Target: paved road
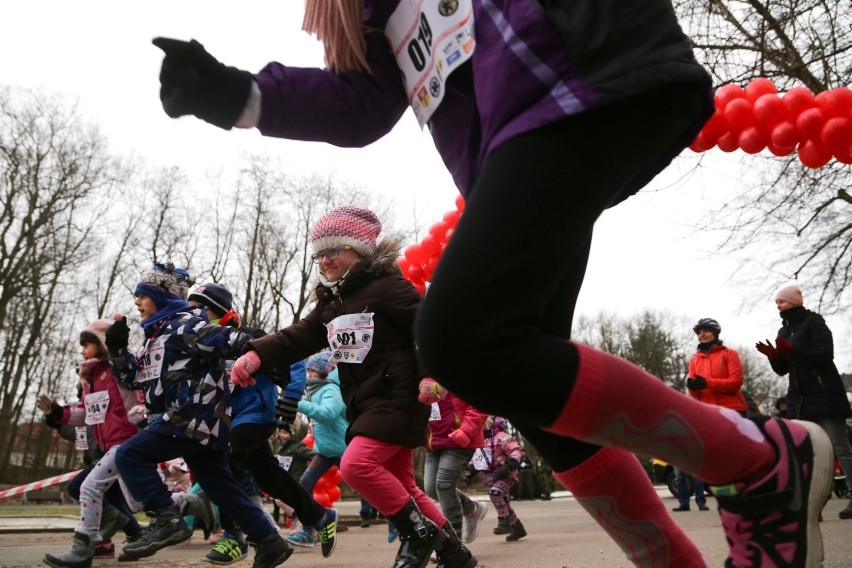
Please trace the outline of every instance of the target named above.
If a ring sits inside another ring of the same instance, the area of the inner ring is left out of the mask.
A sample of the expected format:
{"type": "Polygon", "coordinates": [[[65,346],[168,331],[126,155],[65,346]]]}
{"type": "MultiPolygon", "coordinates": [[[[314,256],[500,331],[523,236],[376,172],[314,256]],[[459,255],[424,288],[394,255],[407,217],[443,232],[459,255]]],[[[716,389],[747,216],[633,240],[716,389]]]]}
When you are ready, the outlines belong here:
{"type": "MultiPolygon", "coordinates": [[[[590,519],[573,498],[560,498],[550,501],[522,501],[512,502],[530,535],[520,542],[508,543],[502,537],[491,534],[491,529],[497,521],[492,509],[486,518],[484,529],[471,547],[481,567],[592,568],[631,567],[618,548],[590,519]]],[[[318,550],[299,550],[285,563],[287,567],[370,568],[391,566],[398,545],[386,543],[385,524],[376,524],[366,529],[355,526],[338,535],[339,543],[333,557],[324,560],[318,550]]],[[[68,550],[72,533],[64,532],[0,533],[0,567],[7,568],[42,566],[41,560],[45,553],[68,550]]],[[[712,567],[723,566],[727,548],[716,512],[692,512],[676,514],[676,519],[705,555],[712,567]]],[[[826,568],[847,568],[852,566],[852,520],[840,521],[836,515],[847,503],[833,497],[824,511],[825,522],[821,523],[826,545],[826,568]]],[[[211,549],[198,532],[191,542],[162,550],[155,556],[135,564],[119,564],[128,568],[169,567],[211,567],[200,559],[211,549]]],[[[356,503],[343,503],[340,508],[346,516],[358,509],[356,503]]],[[[114,560],[95,561],[95,567],[120,565],[114,560]]],[[[250,558],[234,565],[239,568],[249,568],[250,558]]],[[[677,505],[673,498],[667,497],[664,502],[670,507],[677,505]]]]}

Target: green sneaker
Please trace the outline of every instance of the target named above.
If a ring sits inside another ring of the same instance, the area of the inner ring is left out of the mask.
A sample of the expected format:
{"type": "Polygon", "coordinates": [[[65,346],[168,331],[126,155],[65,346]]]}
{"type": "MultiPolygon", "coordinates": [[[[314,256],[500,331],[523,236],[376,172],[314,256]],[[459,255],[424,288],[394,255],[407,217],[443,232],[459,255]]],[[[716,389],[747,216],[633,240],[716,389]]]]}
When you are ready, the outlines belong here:
{"type": "Polygon", "coordinates": [[[215,544],[213,548],[205,557],[206,561],[216,565],[228,565],[239,561],[247,557],[248,553],[247,546],[231,538],[220,538],[215,544]]]}
{"type": "Polygon", "coordinates": [[[327,558],[333,553],[336,545],[336,524],[338,516],[337,510],[333,508],[328,508],[320,524],[316,526],[317,532],[317,539],[321,545],[322,555],[327,558]]]}

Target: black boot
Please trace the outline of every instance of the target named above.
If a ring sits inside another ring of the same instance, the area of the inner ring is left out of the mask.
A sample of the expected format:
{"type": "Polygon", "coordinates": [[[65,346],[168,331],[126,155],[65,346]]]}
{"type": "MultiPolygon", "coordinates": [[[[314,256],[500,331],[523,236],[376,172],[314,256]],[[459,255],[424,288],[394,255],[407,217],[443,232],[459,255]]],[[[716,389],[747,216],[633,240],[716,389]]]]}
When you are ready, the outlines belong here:
{"type": "Polygon", "coordinates": [[[293,549],[291,545],[276,532],[265,537],[256,543],[250,543],[256,550],[252,568],[271,568],[283,563],[292,555],[293,549]]]}
{"type": "Polygon", "coordinates": [[[393,568],[424,568],[428,563],[432,551],[441,546],[446,538],[446,534],[423,516],[411,498],[398,513],[391,515],[390,519],[398,530],[401,543],[394,563],[393,568]]]}
{"type": "Polygon", "coordinates": [[[191,537],[192,531],[184,521],[177,507],[169,508],[147,513],[150,519],[148,528],[137,540],[127,543],[122,550],[126,560],[133,560],[153,555],[162,548],[180,543],[191,537]]]}
{"type": "Polygon", "coordinates": [[[440,568],[473,568],[477,565],[477,561],[470,551],[460,540],[457,532],[448,520],[443,527],[443,531],[447,536],[446,540],[436,548],[438,562],[436,567],[440,568]]]}
{"type": "Polygon", "coordinates": [[[360,516],[361,520],[360,525],[361,528],[368,528],[370,525],[370,514],[366,513],[361,513],[360,516]]]}
{"type": "Polygon", "coordinates": [[[510,531],[508,519],[507,517],[502,517],[498,516],[498,522],[497,526],[493,530],[493,534],[498,535],[504,534],[508,534],[510,531]]]}
{"type": "Polygon", "coordinates": [[[505,537],[506,541],[516,541],[528,535],[523,525],[519,519],[510,524],[509,528],[511,532],[505,537]]]}
{"type": "Polygon", "coordinates": [[[71,549],[69,552],[62,554],[47,554],[44,558],[44,562],[48,565],[55,568],[90,568],[92,564],[92,559],[94,554],[95,544],[90,535],[75,531],[71,549]]]}

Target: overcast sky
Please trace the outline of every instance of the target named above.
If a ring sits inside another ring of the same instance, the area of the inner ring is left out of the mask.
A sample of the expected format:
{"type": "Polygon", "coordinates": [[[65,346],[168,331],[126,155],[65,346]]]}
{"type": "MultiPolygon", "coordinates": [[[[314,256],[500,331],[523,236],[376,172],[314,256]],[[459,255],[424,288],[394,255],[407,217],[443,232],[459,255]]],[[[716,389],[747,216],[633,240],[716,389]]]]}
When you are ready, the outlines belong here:
{"type": "MultiPolygon", "coordinates": [[[[426,228],[452,208],[457,193],[426,132],[422,132],[410,110],[388,136],[365,149],[339,149],[324,144],[265,139],[255,131],[223,131],[190,117],[172,121],[163,113],[158,98],[158,74],[162,55],[149,41],[159,35],[201,41],[212,54],[226,64],[257,72],[271,59],[295,66],[322,66],[321,45],[300,30],[303,4],[300,0],[274,2],[170,1],[156,0],[140,3],[105,1],[19,0],[0,4],[0,83],[64,95],[71,101],[78,100],[81,113],[102,128],[117,153],[137,152],[151,165],[179,165],[200,179],[206,169],[239,161],[244,152],[265,152],[283,159],[296,173],[329,172],[393,199],[402,210],[397,218],[404,219],[416,208],[426,228]]],[[[688,149],[683,159],[636,196],[605,214],[597,224],[590,263],[578,308],[580,314],[593,315],[603,310],[630,316],[644,309],[663,310],[693,320],[710,316],[720,320],[726,344],[752,346],[758,339],[773,338],[780,322],[769,291],[763,303],[743,302],[762,286],[753,283],[747,289],[730,279],[738,265],[728,258],[707,254],[714,249],[716,235],[696,233],[694,226],[709,210],[737,191],[746,173],[737,154],[723,155],[716,150],[704,157],[698,174],[683,176],[696,159],[688,149]]],[[[838,365],[844,372],[852,372],[852,332],[846,318],[826,318],[834,333],[838,365]]],[[[802,282],[807,307],[808,286],[802,282]]]]}

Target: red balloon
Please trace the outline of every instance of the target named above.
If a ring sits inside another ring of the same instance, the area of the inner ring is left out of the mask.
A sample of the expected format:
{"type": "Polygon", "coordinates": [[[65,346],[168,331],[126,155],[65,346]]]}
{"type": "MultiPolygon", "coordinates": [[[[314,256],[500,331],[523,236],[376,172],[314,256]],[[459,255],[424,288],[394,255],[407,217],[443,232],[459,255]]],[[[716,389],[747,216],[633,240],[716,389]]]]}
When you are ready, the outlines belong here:
{"type": "Polygon", "coordinates": [[[815,106],[816,104],[814,95],[811,90],[804,87],[796,87],[789,90],[781,99],[787,113],[789,119],[794,122],[803,111],[815,106]]]}
{"type": "Polygon", "coordinates": [[[852,121],[846,118],[835,117],[828,120],[824,125],[821,132],[821,141],[835,153],[840,152],[842,155],[847,152],[852,141],[852,121]]]}
{"type": "Polygon", "coordinates": [[[739,98],[732,101],[725,107],[724,112],[725,118],[732,130],[743,130],[754,124],[754,116],[752,106],[750,102],[743,98],[739,98]]]}
{"type": "Polygon", "coordinates": [[[825,117],[823,111],[818,108],[814,107],[801,112],[795,122],[797,128],[808,138],[812,140],[819,140],[821,137],[822,129],[825,123],[825,117]]]}
{"type": "Polygon", "coordinates": [[[766,147],[772,154],[776,156],[783,157],[791,155],[795,150],[795,146],[787,147],[781,147],[771,143],[766,147]]]}
{"type": "Polygon", "coordinates": [[[329,470],[330,478],[333,484],[336,485],[340,484],[343,480],[343,475],[336,465],[329,470]]]}
{"type": "Polygon", "coordinates": [[[798,155],[801,163],[810,168],[817,169],[826,165],[830,160],[832,156],[832,152],[829,148],[818,142],[811,140],[807,140],[798,147],[798,155]]]}
{"type": "Polygon", "coordinates": [[[424,266],[424,272],[428,273],[430,276],[427,280],[431,281],[431,276],[437,268],[440,260],[440,254],[432,257],[428,260],[424,266]]]}
{"type": "Polygon", "coordinates": [[[403,256],[397,259],[397,263],[404,277],[407,277],[408,271],[411,265],[409,260],[403,256]]]}
{"type": "Polygon", "coordinates": [[[847,88],[837,88],[821,92],[814,97],[817,104],[823,111],[827,118],[839,117],[848,118],[850,114],[850,109],[852,109],[852,92],[847,88]]]}
{"type": "Polygon", "coordinates": [[[465,200],[463,196],[462,195],[458,195],[455,199],[455,205],[457,210],[462,211],[464,210],[465,206],[465,200]]]}
{"type": "Polygon", "coordinates": [[[849,148],[845,150],[839,150],[835,151],[834,156],[837,161],[846,165],[852,165],[852,153],[849,148]]]}
{"type": "Polygon", "coordinates": [[[332,502],[327,492],[321,492],[314,489],[313,496],[315,501],[322,506],[326,508],[330,508],[333,503],[332,502]]]}
{"type": "Polygon", "coordinates": [[[691,150],[698,153],[707,151],[711,149],[715,146],[715,142],[711,140],[709,136],[705,134],[705,132],[701,130],[691,145],[689,146],[691,150]]]}
{"type": "Polygon", "coordinates": [[[425,283],[418,283],[413,285],[415,288],[421,296],[426,294],[426,288],[425,283]]]}
{"type": "Polygon", "coordinates": [[[732,101],[746,96],[743,90],[739,85],[733,84],[728,84],[719,88],[716,92],[714,98],[714,103],[716,108],[722,110],[732,101]]]}
{"type": "Polygon", "coordinates": [[[444,242],[447,243],[449,242],[451,238],[454,233],[454,229],[452,228],[450,228],[446,233],[445,237],[444,242]]]}
{"type": "Polygon", "coordinates": [[[443,217],[444,222],[451,228],[455,228],[461,215],[461,211],[455,210],[445,213],[443,217]]]}
{"type": "Polygon", "coordinates": [[[738,134],[735,132],[728,132],[719,138],[717,144],[720,149],[725,152],[730,153],[736,151],[739,147],[738,134]]]}
{"type": "Polygon", "coordinates": [[[414,265],[422,265],[428,257],[428,253],[421,244],[416,243],[408,246],[405,250],[405,257],[412,263],[412,269],[414,265]]]}
{"type": "Polygon", "coordinates": [[[717,142],[718,138],[725,134],[730,129],[724,116],[724,113],[717,110],[705,124],[701,131],[714,145],[717,142]]]}
{"type": "Polygon", "coordinates": [[[766,94],[777,95],[777,89],[771,80],[764,78],[756,78],[749,83],[744,89],[745,97],[753,103],[766,94]]]}
{"type": "Polygon", "coordinates": [[[755,101],[753,108],[755,118],[758,125],[765,129],[769,129],[786,118],[786,113],[781,99],[775,94],[765,94],[755,101]]]}
{"type": "Polygon", "coordinates": [[[444,240],[446,232],[449,228],[449,225],[442,221],[439,221],[431,226],[428,233],[432,235],[440,241],[444,240]]]}
{"type": "Polygon", "coordinates": [[[756,128],[755,127],[751,127],[741,132],[738,138],[738,143],[743,151],[749,154],[756,154],[765,149],[769,141],[768,136],[756,128]]]}
{"type": "Polygon", "coordinates": [[[336,485],[334,486],[330,486],[326,493],[332,504],[340,499],[341,495],[341,489],[336,485]]]}
{"type": "Polygon", "coordinates": [[[427,259],[436,254],[439,254],[441,250],[441,245],[439,241],[435,236],[431,235],[426,235],[420,242],[422,248],[426,251],[427,255],[427,259]]]}
{"type": "Polygon", "coordinates": [[[412,282],[415,286],[419,283],[423,283],[423,279],[424,273],[422,266],[418,265],[412,265],[409,269],[408,276],[408,280],[412,282]]]}
{"type": "Polygon", "coordinates": [[[770,136],[771,142],[774,145],[781,148],[794,148],[802,139],[802,134],[795,126],[795,125],[788,121],[785,121],[780,123],[773,128],[770,136]]]}

